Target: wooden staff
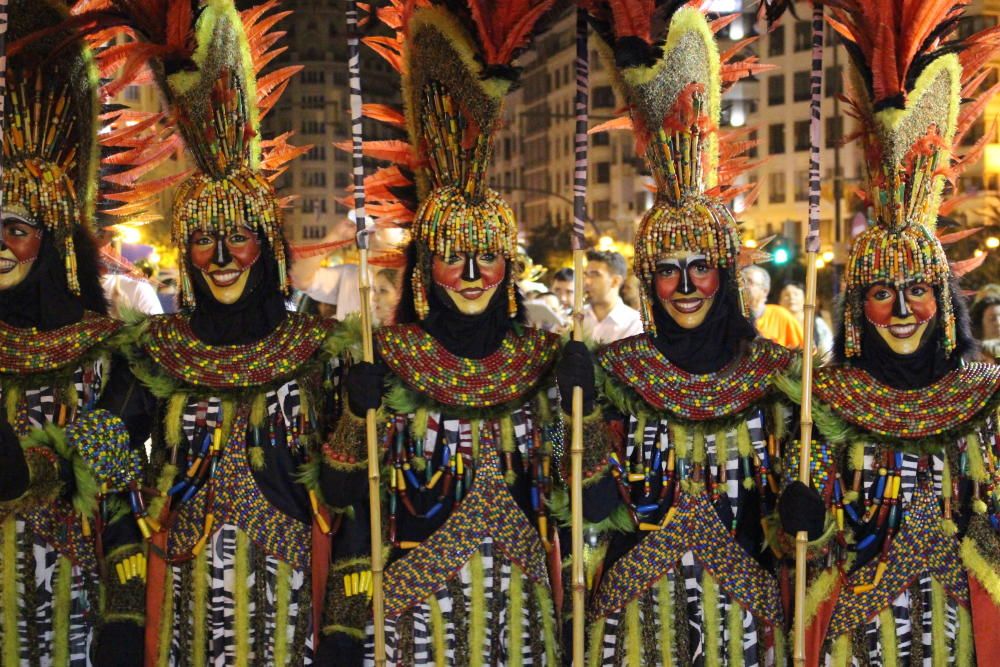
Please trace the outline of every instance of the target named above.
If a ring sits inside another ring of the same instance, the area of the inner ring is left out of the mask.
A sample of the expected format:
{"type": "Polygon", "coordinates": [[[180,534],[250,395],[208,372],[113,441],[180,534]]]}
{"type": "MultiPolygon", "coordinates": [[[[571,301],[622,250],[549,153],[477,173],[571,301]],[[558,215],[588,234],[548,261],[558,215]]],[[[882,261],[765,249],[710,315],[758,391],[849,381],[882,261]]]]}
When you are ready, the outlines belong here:
{"type": "MultiPolygon", "coordinates": [[[[362,101],[360,75],[360,49],[356,0],[347,0],[348,62],[351,116],[354,201],[358,246],[360,258],[359,283],[363,353],[363,361],[373,363],[374,357],[370,302],[370,282],[368,270],[368,235],[366,227],[362,130],[362,101]]],[[[369,489],[372,596],[375,666],[383,667],[386,661],[384,627],[384,602],[382,528],[380,494],[380,455],[377,438],[376,409],[368,409],[365,418],[369,489]]]]}
{"type": "MultiPolygon", "coordinates": [[[[809,226],[805,241],[806,281],[804,303],[804,333],[802,368],[802,394],[800,424],[799,481],[810,486],[810,467],[813,424],[812,415],[812,386],[817,268],[816,264],[819,247],[820,152],[819,143],[822,90],[823,8],[821,0],[814,0],[812,16],[812,59],[810,111],[809,226]]],[[[799,666],[805,665],[805,626],[806,572],[808,533],[800,530],[795,538],[795,607],[794,630],[794,663],[799,666]]]]}
{"type": "MultiPolygon", "coordinates": [[[[572,240],[574,268],[574,308],[573,341],[583,341],[582,318],[583,294],[584,222],[586,218],[587,159],[588,141],[587,129],[588,111],[588,50],[587,13],[578,6],[576,20],[576,52],[575,67],[576,79],[575,116],[574,217],[572,240]]],[[[572,397],[571,470],[570,482],[571,488],[572,610],[573,631],[572,654],[574,667],[584,667],[586,585],[583,554],[584,547],[583,534],[583,388],[575,386],[572,397]]]]}

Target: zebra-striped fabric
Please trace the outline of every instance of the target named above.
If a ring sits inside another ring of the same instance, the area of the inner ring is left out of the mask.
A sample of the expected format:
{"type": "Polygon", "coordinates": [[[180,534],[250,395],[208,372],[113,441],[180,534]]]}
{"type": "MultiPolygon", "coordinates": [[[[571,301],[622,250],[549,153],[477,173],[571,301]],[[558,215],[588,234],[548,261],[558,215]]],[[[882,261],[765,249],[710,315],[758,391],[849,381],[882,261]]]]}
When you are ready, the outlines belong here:
{"type": "MultiPolygon", "coordinates": [[[[16,623],[17,632],[8,634],[6,622],[0,624],[0,658],[18,655],[17,665],[49,665],[58,662],[75,667],[89,665],[89,653],[94,634],[99,596],[99,580],[91,541],[82,536],[79,521],[66,521],[65,517],[74,516],[68,503],[57,501],[61,506],[58,513],[47,507],[36,508],[22,515],[9,515],[3,518],[0,533],[0,580],[16,581],[15,591],[0,590],[0,604],[16,609],[12,617],[16,623]],[[67,628],[68,634],[57,642],[55,634],[58,625],[67,628]],[[59,546],[50,539],[62,533],[67,539],[59,546]],[[79,547],[84,553],[74,553],[79,547]]],[[[59,411],[55,387],[41,386],[25,390],[20,400],[18,414],[11,417],[16,429],[22,437],[32,428],[40,428],[57,420],[59,411]]],[[[92,408],[98,397],[104,372],[103,361],[98,360],[76,369],[72,378],[77,398],[76,411],[92,408]]]]}
{"type": "MultiPolygon", "coordinates": [[[[780,659],[774,636],[775,628],[754,615],[753,610],[744,608],[712,579],[712,590],[706,593],[704,586],[709,573],[689,550],[674,564],[652,574],[637,598],[592,623],[589,665],[640,665],[647,667],[666,665],[775,665],[780,659]],[[731,636],[735,621],[729,615],[737,613],[739,617],[740,637],[731,636]],[[730,649],[731,643],[737,644],[741,650],[730,649]]],[[[724,434],[729,443],[726,460],[719,460],[719,433],[704,433],[708,475],[718,476],[720,466],[725,466],[727,477],[725,489],[731,516],[739,518],[744,510],[740,493],[743,479],[737,443],[737,429],[733,428],[724,434]]],[[[632,416],[625,450],[627,460],[650,460],[658,448],[664,455],[674,444],[669,441],[670,424],[667,419],[647,421],[642,433],[637,433],[638,421],[632,416]]],[[[766,456],[767,438],[763,414],[759,410],[744,421],[758,459],[766,456]]],[[[743,549],[733,540],[731,549],[743,549]]],[[[621,560],[630,558],[627,552],[621,560]]],[[[604,585],[613,585],[606,579],[604,585]]]]}
{"type": "MultiPolygon", "coordinates": [[[[466,667],[471,664],[500,667],[515,664],[528,666],[546,664],[544,629],[539,617],[540,609],[547,602],[538,597],[534,588],[517,568],[487,538],[470,561],[464,565],[451,582],[441,588],[429,599],[418,604],[400,616],[385,620],[387,665],[443,665],[466,667]],[[517,605],[511,604],[512,586],[521,588],[521,602],[517,605]],[[470,627],[476,621],[473,607],[481,604],[479,628],[470,627]],[[510,652],[512,644],[521,646],[516,658],[510,652]],[[512,610],[519,607],[520,611],[516,618],[512,618],[512,610]],[[515,632],[519,638],[518,642],[511,641],[515,632]],[[520,578],[519,582],[513,583],[514,577],[520,578]]],[[[365,665],[374,665],[373,628],[368,624],[365,665]]]]}
{"type": "Polygon", "coordinates": [[[289,567],[277,559],[262,552],[248,539],[240,541],[238,527],[226,524],[215,532],[206,548],[206,556],[172,568],[173,618],[169,665],[202,667],[194,662],[195,657],[204,657],[204,666],[226,667],[237,663],[238,652],[252,665],[276,665],[275,648],[280,632],[287,648],[285,664],[291,666],[312,664],[310,573],[289,567]],[[248,566],[246,580],[237,581],[237,559],[244,559],[248,566]],[[204,590],[203,608],[197,611],[192,607],[199,602],[199,590],[204,590]],[[248,630],[245,636],[237,636],[236,628],[242,625],[248,630]],[[287,590],[287,608],[279,592],[279,587],[287,590]],[[279,616],[287,621],[279,627],[275,621],[279,616]],[[194,626],[200,619],[205,623],[200,629],[194,626]],[[238,595],[242,600],[240,607],[236,602],[238,595]],[[201,578],[200,588],[196,578],[201,578]]]}

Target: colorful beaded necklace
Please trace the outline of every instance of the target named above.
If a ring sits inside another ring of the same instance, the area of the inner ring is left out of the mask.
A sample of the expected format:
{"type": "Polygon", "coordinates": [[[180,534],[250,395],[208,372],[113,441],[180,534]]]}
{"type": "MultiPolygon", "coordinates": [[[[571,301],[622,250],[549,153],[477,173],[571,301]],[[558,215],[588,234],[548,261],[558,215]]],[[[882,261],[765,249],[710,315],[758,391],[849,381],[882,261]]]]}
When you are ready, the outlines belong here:
{"type": "Polygon", "coordinates": [[[0,375],[28,375],[56,371],[78,363],[81,357],[120,329],[123,324],[110,318],[87,311],[80,321],[51,331],[42,331],[35,328],[15,328],[0,321],[0,375]]]}

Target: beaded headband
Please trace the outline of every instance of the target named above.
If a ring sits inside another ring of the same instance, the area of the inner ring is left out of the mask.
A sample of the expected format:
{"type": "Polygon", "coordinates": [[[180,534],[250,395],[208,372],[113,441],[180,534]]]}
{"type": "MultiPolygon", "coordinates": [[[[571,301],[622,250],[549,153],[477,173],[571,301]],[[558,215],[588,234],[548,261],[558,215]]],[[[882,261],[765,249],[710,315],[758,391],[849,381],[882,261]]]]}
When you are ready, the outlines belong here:
{"type": "MultiPolygon", "coordinates": [[[[666,33],[662,39],[653,33],[655,6],[672,4],[665,2],[643,4],[593,2],[589,8],[607,61],[614,62],[615,85],[627,101],[630,123],[613,122],[615,127],[630,127],[635,135],[637,152],[643,154],[656,184],[656,201],[638,225],[635,240],[635,270],[642,284],[641,311],[646,331],[656,334],[651,305],[656,298],[652,288],[656,260],[669,252],[686,251],[703,253],[715,267],[735,268],[741,247],[738,224],[723,201],[733,194],[730,184],[736,170],[720,172],[720,141],[718,128],[721,96],[724,86],[762,68],[751,61],[727,64],[720,55],[714,34],[723,24],[709,22],[701,10],[689,6],[676,9],[666,22],[666,33]]],[[[738,270],[729,273],[740,296],[742,311],[746,314],[738,270]]],[[[727,154],[727,158],[737,158],[738,151],[727,154]]]]}
{"type": "Polygon", "coordinates": [[[54,29],[66,19],[66,9],[47,1],[14,0],[11,4],[9,38],[12,43],[21,40],[24,46],[6,61],[7,98],[4,106],[3,161],[3,207],[41,226],[55,238],[55,246],[64,260],[68,286],[74,294],[80,294],[73,235],[78,226],[89,228],[93,223],[96,178],[99,159],[96,140],[100,105],[98,97],[98,74],[90,52],[83,40],[75,39],[63,44],[59,59],[45,57],[54,46],[67,39],[68,32],[54,29]]]}
{"type": "Polygon", "coordinates": [[[862,141],[865,174],[861,195],[872,212],[872,226],[856,239],[848,259],[844,316],[846,357],[860,356],[864,291],[873,284],[882,283],[898,288],[915,281],[925,282],[935,287],[945,351],[950,354],[956,347],[956,327],[951,290],[952,271],[942,245],[934,233],[946,182],[953,181],[980,149],[974,147],[966,157],[955,159],[954,149],[986,105],[977,91],[985,76],[978,70],[998,47],[997,36],[985,31],[959,41],[944,41],[962,16],[962,3],[927,0],[925,21],[904,21],[895,3],[885,3],[873,14],[863,11],[867,4],[862,0],[850,0],[834,10],[830,22],[846,43],[854,67],[849,73],[849,112],[860,124],[855,136],[862,141]],[[963,98],[980,97],[979,101],[962,107],[963,98]]]}

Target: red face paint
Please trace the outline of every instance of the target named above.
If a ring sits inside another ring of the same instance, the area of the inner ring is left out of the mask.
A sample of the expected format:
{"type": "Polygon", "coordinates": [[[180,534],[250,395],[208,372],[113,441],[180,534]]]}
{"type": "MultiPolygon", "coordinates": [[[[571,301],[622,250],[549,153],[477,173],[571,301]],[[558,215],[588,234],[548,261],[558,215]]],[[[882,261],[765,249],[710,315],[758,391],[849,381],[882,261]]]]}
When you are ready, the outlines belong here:
{"type": "Polygon", "coordinates": [[[912,354],[922,346],[929,322],[937,315],[937,303],[934,289],[925,282],[916,282],[902,288],[902,293],[895,287],[883,284],[872,285],[865,291],[864,310],[865,316],[893,351],[899,354],[912,354]]]}
{"type": "Polygon", "coordinates": [[[41,229],[17,218],[8,218],[3,221],[2,228],[4,246],[9,249],[18,262],[27,262],[37,258],[41,245],[43,233],[41,229]]]}
{"type": "Polygon", "coordinates": [[[219,237],[212,233],[197,231],[192,233],[189,245],[189,255],[192,263],[203,275],[213,295],[219,302],[228,304],[236,302],[242,294],[249,276],[249,270],[260,257],[260,245],[256,234],[244,226],[233,231],[222,239],[222,248],[219,244],[219,237]]]}
{"type": "Polygon", "coordinates": [[[455,251],[447,258],[437,255],[433,256],[431,271],[433,281],[445,290],[460,311],[466,314],[476,314],[483,312],[506,273],[506,258],[498,253],[475,253],[474,258],[480,277],[470,281],[464,277],[469,253],[455,251]]]}
{"type": "Polygon", "coordinates": [[[664,257],[657,262],[654,280],[654,290],[659,301],[670,317],[681,326],[688,329],[698,327],[704,320],[720,287],[719,269],[709,265],[704,256],[699,254],[684,254],[664,257]]]}

